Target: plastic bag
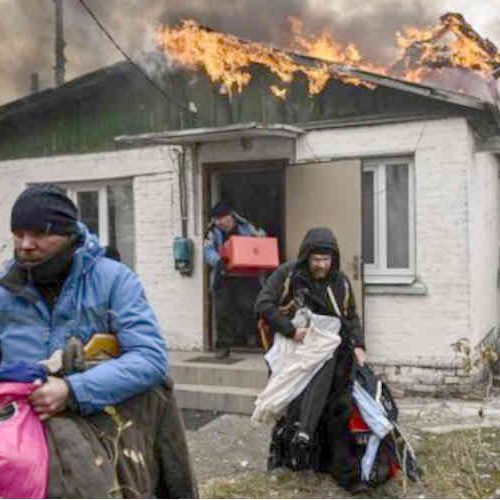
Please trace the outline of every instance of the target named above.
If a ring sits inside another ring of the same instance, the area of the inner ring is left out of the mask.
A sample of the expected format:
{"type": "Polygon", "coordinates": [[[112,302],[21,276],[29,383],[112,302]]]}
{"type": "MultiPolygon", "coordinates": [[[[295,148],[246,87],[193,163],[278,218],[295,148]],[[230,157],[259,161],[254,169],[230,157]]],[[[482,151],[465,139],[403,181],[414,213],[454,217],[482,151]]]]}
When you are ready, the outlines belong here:
{"type": "Polygon", "coordinates": [[[38,386],[32,383],[18,382],[0,382],[0,497],[7,498],[45,498],[47,489],[49,462],[49,455],[44,426],[32,408],[27,398],[38,386]]]}

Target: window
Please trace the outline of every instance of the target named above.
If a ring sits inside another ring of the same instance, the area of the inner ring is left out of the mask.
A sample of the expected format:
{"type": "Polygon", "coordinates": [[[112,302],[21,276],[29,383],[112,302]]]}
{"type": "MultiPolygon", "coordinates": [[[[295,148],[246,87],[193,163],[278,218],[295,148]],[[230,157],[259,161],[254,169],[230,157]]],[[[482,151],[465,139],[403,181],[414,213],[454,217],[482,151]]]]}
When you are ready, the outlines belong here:
{"type": "Polygon", "coordinates": [[[63,186],[67,191],[69,197],[74,201],[78,208],[80,218],[90,231],[98,236],[101,245],[108,246],[118,251],[122,262],[133,268],[135,257],[134,215],[133,189],[131,180],[122,181],[95,183],[83,183],[63,186]]]}
{"type": "Polygon", "coordinates": [[[412,282],[415,277],[414,195],[413,162],[408,159],[386,159],[384,160],[370,160],[363,163],[362,184],[362,212],[363,216],[362,225],[363,229],[362,248],[365,282],[370,283],[407,284],[412,282]]]}

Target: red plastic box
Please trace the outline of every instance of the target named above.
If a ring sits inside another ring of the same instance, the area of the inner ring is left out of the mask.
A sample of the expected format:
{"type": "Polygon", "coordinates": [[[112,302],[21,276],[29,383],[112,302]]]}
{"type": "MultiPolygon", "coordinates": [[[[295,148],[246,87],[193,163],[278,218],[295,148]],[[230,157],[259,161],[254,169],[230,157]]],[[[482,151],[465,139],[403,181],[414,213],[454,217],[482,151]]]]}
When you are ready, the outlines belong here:
{"type": "Polygon", "coordinates": [[[221,257],[225,260],[227,272],[233,275],[256,276],[261,272],[276,269],[279,265],[279,255],[277,238],[267,237],[231,236],[221,249],[221,257]]]}

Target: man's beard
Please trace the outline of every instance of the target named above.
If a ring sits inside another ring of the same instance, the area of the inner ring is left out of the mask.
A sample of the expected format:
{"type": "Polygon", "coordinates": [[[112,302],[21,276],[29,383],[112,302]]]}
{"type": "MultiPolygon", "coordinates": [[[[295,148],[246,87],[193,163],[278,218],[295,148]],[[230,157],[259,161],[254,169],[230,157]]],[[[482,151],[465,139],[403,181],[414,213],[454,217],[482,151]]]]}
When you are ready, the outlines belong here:
{"type": "Polygon", "coordinates": [[[327,279],[329,275],[329,271],[321,270],[312,270],[314,271],[310,271],[311,276],[314,280],[319,281],[323,281],[327,279]]]}

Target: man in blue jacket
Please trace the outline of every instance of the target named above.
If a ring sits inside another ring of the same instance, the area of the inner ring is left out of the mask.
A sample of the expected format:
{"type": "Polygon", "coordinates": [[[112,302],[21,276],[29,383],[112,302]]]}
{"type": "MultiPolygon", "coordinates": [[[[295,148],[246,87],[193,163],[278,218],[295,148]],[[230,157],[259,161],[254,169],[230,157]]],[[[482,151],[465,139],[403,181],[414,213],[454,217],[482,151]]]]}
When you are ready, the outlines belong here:
{"type": "MultiPolygon", "coordinates": [[[[168,360],[166,346],[156,318],[146,299],[144,290],[136,275],[122,263],[104,257],[104,250],[77,217],[77,208],[61,189],[54,185],[45,184],[28,187],[17,199],[11,212],[11,228],[14,239],[14,259],[8,263],[0,279],[0,364],[5,365],[20,362],[36,364],[53,356],[56,351],[64,350],[70,338],[75,337],[84,345],[95,333],[109,333],[116,336],[120,352],[119,356],[99,363],[83,371],[68,374],[64,377],[51,376],[30,395],[32,407],[42,420],[47,419],[49,444],[60,442],[51,459],[51,481],[48,492],[57,492],[56,496],[89,496],[100,475],[92,476],[90,464],[96,457],[78,456],[78,448],[68,444],[81,427],[92,421],[97,429],[109,423],[101,410],[115,405],[137,423],[126,438],[150,444],[142,451],[148,465],[147,472],[156,476],[144,481],[140,496],[169,496],[192,497],[195,493],[182,421],[170,386],[165,384],[168,372],[168,360]],[[67,453],[62,480],[58,481],[57,457],[62,453],[67,453]],[[75,471],[73,482],[67,479],[69,469],[75,471]]],[[[94,440],[99,446],[99,432],[94,436],[83,430],[78,440],[94,440]]],[[[145,473],[129,474],[131,488],[139,489],[135,478],[145,477],[145,473]]],[[[131,468],[125,456],[119,456],[118,467],[131,468]]],[[[98,496],[108,495],[105,488],[98,496]]]]}
{"type": "Polygon", "coordinates": [[[135,274],[123,264],[103,257],[104,253],[97,240],[77,219],[77,210],[72,201],[57,186],[37,185],[26,189],[15,202],[11,216],[11,227],[14,237],[15,256],[0,281],[0,346],[2,363],[21,361],[36,363],[48,358],[58,349],[63,349],[69,337],[75,336],[85,343],[96,332],[115,333],[122,355],[84,372],[70,375],[65,379],[52,377],[32,395],[32,405],[42,418],[47,418],[64,409],[69,402],[73,403],[82,414],[89,414],[148,390],[164,381],[168,367],[166,348],[156,318],[145,297],[144,290],[135,274]]]}
{"type": "Polygon", "coordinates": [[[212,221],[207,230],[204,245],[204,254],[205,262],[211,267],[210,286],[215,302],[216,317],[217,321],[216,358],[222,358],[229,357],[230,349],[238,338],[250,347],[256,346],[256,323],[253,312],[253,305],[260,288],[260,284],[258,278],[228,276],[220,252],[222,246],[232,235],[262,237],[266,235],[264,231],[255,227],[237,213],[226,202],[219,202],[211,209],[212,221]]]}

